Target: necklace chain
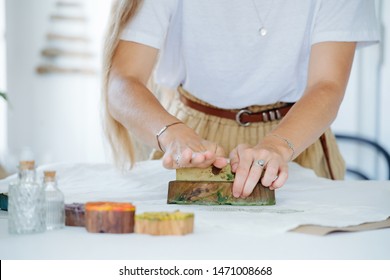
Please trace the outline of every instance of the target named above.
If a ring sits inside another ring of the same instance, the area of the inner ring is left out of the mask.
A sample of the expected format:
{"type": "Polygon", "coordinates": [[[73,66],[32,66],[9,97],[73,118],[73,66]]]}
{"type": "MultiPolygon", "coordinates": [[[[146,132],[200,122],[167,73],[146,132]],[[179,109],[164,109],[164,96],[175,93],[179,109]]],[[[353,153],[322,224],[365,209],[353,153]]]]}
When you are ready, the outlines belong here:
{"type": "Polygon", "coordinates": [[[260,35],[264,37],[265,36],[267,35],[268,31],[264,24],[264,22],[261,17],[260,14],[259,10],[255,1],[256,0],[252,0],[253,5],[254,5],[257,17],[260,23],[260,27],[258,31],[260,35]]]}

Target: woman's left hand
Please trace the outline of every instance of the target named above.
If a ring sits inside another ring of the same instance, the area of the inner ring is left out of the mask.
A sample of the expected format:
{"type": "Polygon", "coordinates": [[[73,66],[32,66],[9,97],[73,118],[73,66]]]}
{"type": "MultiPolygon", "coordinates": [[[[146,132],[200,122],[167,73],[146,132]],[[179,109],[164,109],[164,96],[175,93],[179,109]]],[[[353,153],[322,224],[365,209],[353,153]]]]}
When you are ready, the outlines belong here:
{"type": "Polygon", "coordinates": [[[270,141],[265,141],[255,146],[251,146],[247,144],[238,145],[230,154],[230,161],[233,173],[235,173],[235,178],[233,186],[233,196],[245,198],[249,196],[260,179],[263,186],[268,187],[272,190],[282,187],[285,183],[288,177],[288,159],[285,158],[283,151],[284,151],[284,147],[279,147],[270,141]]]}

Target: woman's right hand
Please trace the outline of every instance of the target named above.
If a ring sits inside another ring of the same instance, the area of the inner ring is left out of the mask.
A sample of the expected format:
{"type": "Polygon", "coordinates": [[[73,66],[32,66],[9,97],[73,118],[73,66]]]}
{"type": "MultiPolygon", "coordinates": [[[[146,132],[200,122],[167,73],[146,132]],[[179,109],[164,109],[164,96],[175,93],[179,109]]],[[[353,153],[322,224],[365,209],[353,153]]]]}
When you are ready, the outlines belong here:
{"type": "Polygon", "coordinates": [[[203,139],[190,128],[184,124],[178,124],[168,128],[159,138],[160,144],[164,151],[163,162],[163,166],[168,169],[172,169],[193,167],[204,168],[213,165],[219,168],[222,168],[228,164],[228,159],[225,158],[225,153],[222,147],[213,142],[203,139]]]}

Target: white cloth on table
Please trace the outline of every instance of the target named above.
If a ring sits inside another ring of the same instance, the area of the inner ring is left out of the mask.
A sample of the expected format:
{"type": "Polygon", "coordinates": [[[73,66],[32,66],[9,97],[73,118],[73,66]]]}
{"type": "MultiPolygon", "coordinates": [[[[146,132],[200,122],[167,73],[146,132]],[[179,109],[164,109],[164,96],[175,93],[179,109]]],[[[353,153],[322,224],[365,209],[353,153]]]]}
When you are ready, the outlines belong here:
{"type": "MultiPolygon", "coordinates": [[[[376,182],[373,192],[367,192],[367,184],[363,181],[333,181],[316,177],[313,172],[294,163],[289,164],[290,177],[285,186],[276,191],[276,205],[270,206],[211,206],[166,204],[167,198],[168,182],[175,179],[175,171],[163,169],[161,161],[144,161],[136,164],[135,168],[131,171],[121,172],[111,165],[107,164],[53,164],[37,168],[38,177],[46,169],[57,170],[59,188],[64,192],[66,203],[96,201],[110,201],[131,202],[136,205],[136,212],[141,213],[147,211],[173,211],[178,209],[182,211],[195,213],[195,233],[229,231],[251,236],[264,236],[285,232],[300,225],[309,224],[340,227],[384,220],[390,216],[390,181],[376,182]]],[[[0,192],[7,192],[9,182],[15,179],[15,175],[0,181],[0,192]]]]}

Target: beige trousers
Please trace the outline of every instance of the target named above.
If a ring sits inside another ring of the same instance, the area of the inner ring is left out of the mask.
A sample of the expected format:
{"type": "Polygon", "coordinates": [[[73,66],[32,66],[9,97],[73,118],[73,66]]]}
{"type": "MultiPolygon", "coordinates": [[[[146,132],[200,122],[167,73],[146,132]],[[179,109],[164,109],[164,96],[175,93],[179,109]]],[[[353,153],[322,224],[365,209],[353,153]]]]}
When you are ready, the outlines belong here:
{"type": "MultiPolygon", "coordinates": [[[[179,100],[178,93],[172,100],[168,106],[167,110],[190,127],[203,138],[219,144],[228,153],[239,144],[246,143],[252,145],[256,145],[264,136],[275,128],[280,120],[265,122],[253,123],[249,126],[245,127],[239,125],[236,121],[209,115],[186,106],[179,100]]],[[[329,170],[321,142],[317,140],[297,157],[294,161],[304,167],[312,169],[319,177],[331,178],[329,170]]],[[[345,172],[345,163],[340,153],[334,136],[329,128],[325,133],[330,163],[334,178],[340,180],[344,178],[345,172]]],[[[280,107],[283,103],[278,103],[273,105],[261,106],[255,106],[248,108],[252,111],[261,111],[276,107],[280,107]]],[[[197,99],[179,87],[180,94],[184,94],[187,98],[207,106],[212,106],[197,99]]],[[[151,158],[156,159],[161,158],[163,154],[159,151],[153,151],[151,158]]]]}

